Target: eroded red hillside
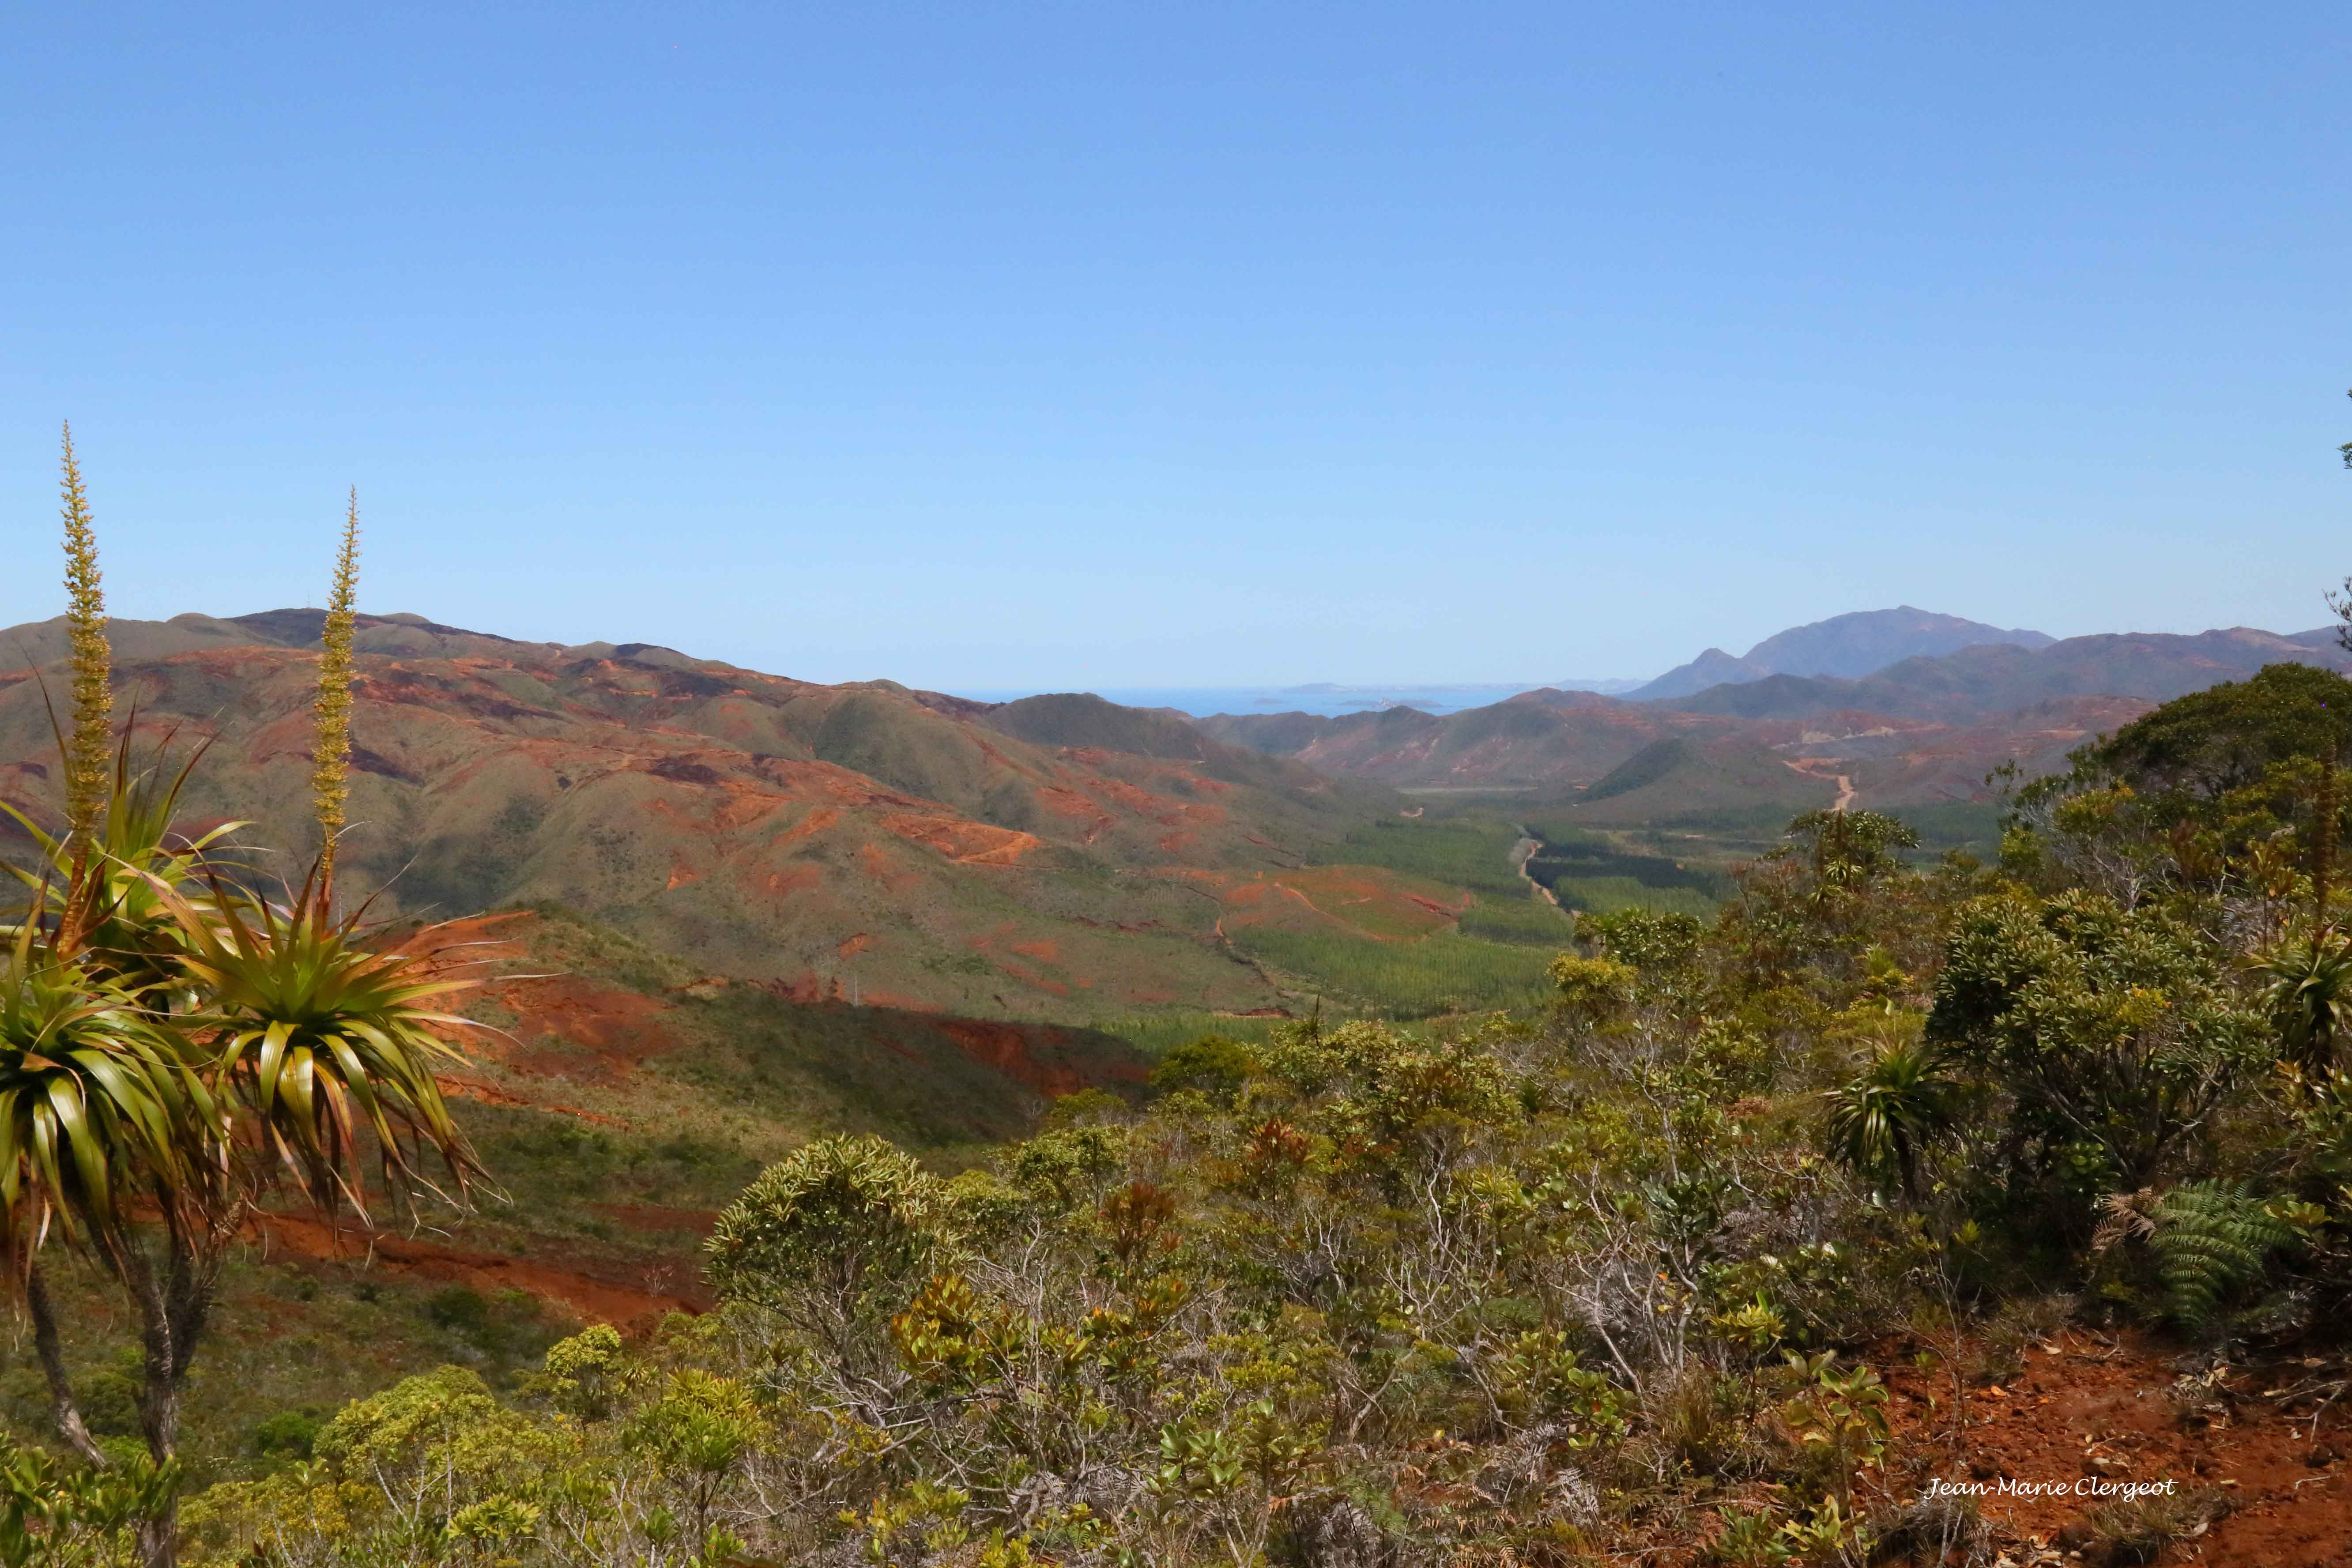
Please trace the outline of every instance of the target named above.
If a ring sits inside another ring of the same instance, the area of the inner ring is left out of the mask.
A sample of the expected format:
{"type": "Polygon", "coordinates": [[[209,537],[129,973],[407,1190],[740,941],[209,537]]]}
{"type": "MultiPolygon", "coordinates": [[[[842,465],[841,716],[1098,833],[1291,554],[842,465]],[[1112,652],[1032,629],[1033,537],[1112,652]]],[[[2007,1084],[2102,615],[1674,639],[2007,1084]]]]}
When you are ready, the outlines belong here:
{"type": "MultiPolygon", "coordinates": [[[[1045,743],[992,728],[988,706],[887,685],[819,686],[651,651],[584,657],[520,643],[494,655],[362,656],[355,689],[352,833],[342,852],[347,884],[380,886],[380,910],[446,916],[541,901],[583,911],[719,973],[814,994],[971,1013],[1088,1016],[1165,999],[1238,1011],[1272,1002],[1260,977],[1220,953],[1213,910],[1161,874],[1177,868],[1243,872],[1291,866],[1364,816],[1362,801],[1303,767],[1217,742],[1155,715],[1171,739],[1090,698],[1055,716],[1067,743],[1045,743]],[[1123,745],[1156,745],[1161,755],[1084,742],[1090,722],[1123,745]]],[[[119,668],[121,706],[138,709],[142,736],[210,744],[188,798],[192,815],[254,818],[247,837],[295,868],[314,847],[307,802],[313,656],[280,647],[205,647],[119,668]]],[[[39,812],[49,795],[47,719],[34,684],[21,671],[0,679],[0,795],[39,812]]]]}

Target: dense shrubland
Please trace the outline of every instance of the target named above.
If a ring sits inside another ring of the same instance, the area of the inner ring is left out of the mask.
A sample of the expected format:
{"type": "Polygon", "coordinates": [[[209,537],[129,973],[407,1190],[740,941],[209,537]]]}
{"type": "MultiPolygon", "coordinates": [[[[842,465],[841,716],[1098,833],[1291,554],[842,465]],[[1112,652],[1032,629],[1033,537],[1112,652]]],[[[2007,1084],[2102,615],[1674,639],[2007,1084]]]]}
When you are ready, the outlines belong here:
{"type": "MultiPolygon", "coordinates": [[[[16,1433],[0,1452],[0,1563],[717,1564],[1565,1564],[1647,1549],[1717,1565],[1985,1557],[1969,1509],[1914,1500],[1945,1453],[1900,1444],[1880,1365],[1899,1352],[1951,1376],[2069,1318],[2141,1325],[2198,1347],[2324,1334],[2352,1276],[2352,1079],[2339,1071],[2352,954],[2329,918],[2351,682],[2294,667],[2169,704],[2017,794],[1998,862],[1917,862],[1913,831],[1876,812],[1811,813],[1739,877],[1715,919],[1634,907],[1578,919],[1537,1005],[1412,1023],[1292,1021],[1249,1043],[1207,1034],[1167,1050],[1143,1104],[1092,1090],[1057,1102],[1042,1131],[950,1178],[877,1138],[818,1139],[763,1171],[719,1218],[708,1251],[718,1310],[640,1331],[591,1325],[511,1377],[446,1366],[331,1411],[270,1423],[261,1464],[181,1501],[173,1423],[224,1258],[254,1205],[419,1194],[425,1152],[463,1182],[476,1170],[430,1075],[446,1033],[423,960],[336,915],[330,876],[274,900],[169,832],[169,776],[104,769],[102,637],[78,664],[66,816],[0,979],[0,1194],[19,1293],[45,1347],[57,1341],[44,1270],[76,1268],[119,1289],[142,1329],[142,1356],[119,1381],[139,1439],[97,1440],[59,1364],[54,1436],[16,1433]]],[[[320,814],[329,844],[340,815],[338,674],[331,656],[319,709],[320,814]]]]}
{"type": "Polygon", "coordinates": [[[2352,1081],[2336,1073],[2335,933],[2321,922],[2334,807],[2302,723],[2352,707],[2352,684],[2296,668],[2173,705],[2020,795],[2000,864],[1912,864],[1905,826],[1872,812],[1809,816],[1745,876],[1717,921],[1640,910],[1580,920],[1544,1007],[1418,1025],[1291,1023],[1255,1045],[1208,1035],[1167,1052],[1144,1106],[1093,1092],[1062,1101],[1039,1134],[949,1180],[876,1139],[821,1140],[771,1168],[724,1214],[709,1245],[720,1310],[628,1340],[601,1327],[562,1342],[510,1390],[449,1369],[351,1406],[320,1429],[310,1462],[194,1499],[187,1524],[199,1560],[317,1563],[1572,1563],[1648,1543],[1716,1563],[1856,1562],[1981,1542],[1967,1508],[1912,1501],[1940,1454],[1892,1447],[1888,1394],[1864,1353],[1918,1355],[1960,1382],[1980,1359],[2067,1318],[2142,1325],[2194,1347],[2315,1334],[2345,1289],[2352,1081]]]}

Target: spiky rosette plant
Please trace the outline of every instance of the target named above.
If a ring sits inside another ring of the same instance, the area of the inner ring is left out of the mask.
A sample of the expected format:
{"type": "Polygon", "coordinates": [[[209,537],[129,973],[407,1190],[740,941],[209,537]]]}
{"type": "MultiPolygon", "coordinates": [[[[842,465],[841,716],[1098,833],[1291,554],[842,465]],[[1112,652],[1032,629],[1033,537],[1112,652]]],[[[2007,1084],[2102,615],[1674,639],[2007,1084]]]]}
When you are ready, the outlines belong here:
{"type": "Polygon", "coordinates": [[[330,1213],[346,1205],[367,1215],[358,1168],[372,1145],[388,1193],[401,1199],[424,1180],[420,1156],[430,1151],[462,1194],[480,1169],[452,1118],[434,1070],[465,1059],[446,1036],[471,1022],[429,1005],[475,982],[432,973],[415,946],[378,949],[368,944],[357,914],[336,921],[309,886],[287,904],[274,903],[215,883],[209,909],[168,893],[186,944],[179,967],[209,1014],[210,1077],[269,1163],[295,1173],[307,1199],[330,1213]]]}
{"type": "Polygon", "coordinates": [[[111,1257],[121,1252],[134,1202],[173,1207],[190,1197],[217,1114],[189,1041],[159,1020],[134,991],[54,953],[22,926],[0,964],[0,1217],[10,1256],[21,1265],[53,1234],[111,1257]]]}
{"type": "Polygon", "coordinates": [[[104,1469],[110,1461],[89,1433],[74,1397],[41,1259],[50,1243],[63,1241],[123,1286],[147,1321],[148,1395],[141,1400],[142,1424],[157,1464],[169,1463],[176,1431],[176,1389],[186,1364],[176,1341],[193,1347],[193,1326],[173,1302],[208,1295],[212,1272],[179,1267],[202,1250],[198,1238],[215,1233],[225,1191],[220,1158],[221,1117],[187,1038],[157,1020],[136,991],[60,955],[29,920],[21,924],[0,965],[0,1234],[14,1280],[32,1317],[35,1342],[60,1435],[89,1465],[104,1469]],[[134,1227],[138,1209],[154,1214],[168,1236],[164,1283],[134,1227]]]}
{"type": "Polygon", "coordinates": [[[2263,986],[2263,994],[2285,1059],[2310,1072],[2323,1075],[2334,1065],[2339,1037],[2352,1023],[2352,938],[2325,927],[2285,941],[2252,965],[2263,986]]]}
{"type": "Polygon", "coordinates": [[[1940,1048],[1914,1038],[1891,1038],[1879,1041],[1864,1070],[1846,1084],[1827,1093],[1831,1111],[1824,1129],[1824,1145],[1830,1155],[1864,1176],[1895,1175],[1906,1198],[1917,1198],[1919,1163],[1927,1150],[1953,1127],[1959,1088],[1947,1074],[1948,1058],[1940,1048]]]}
{"type": "MultiPolygon", "coordinates": [[[[348,767],[351,611],[355,585],[356,510],[346,519],[319,688],[313,785],[326,847],[301,892],[280,904],[256,894],[218,855],[229,826],[188,837],[173,826],[183,787],[202,750],[177,766],[133,767],[129,729],[113,742],[107,640],[94,536],[69,443],[66,453],[66,543],[73,676],[71,724],[56,723],[65,770],[64,826],[52,834],[8,807],[43,853],[0,963],[0,1245],[11,1257],[61,1436],[95,1470],[112,1464],[82,1421],[42,1267],[60,1242],[95,1263],[136,1315],[143,1355],[135,1397],[154,1476],[173,1471],[181,1393],[207,1326],[223,1264],[263,1201],[290,1187],[331,1221],[353,1209],[367,1222],[368,1163],[395,1203],[410,1202],[436,1155],[460,1203],[480,1173],[435,1079],[435,1068],[463,1060],[449,1038],[466,1022],[435,1005],[472,982],[450,976],[422,941],[385,946],[353,916],[335,920],[328,889],[348,767]]],[[[140,1558],[150,1568],[169,1568],[175,1555],[175,1501],[163,1485],[137,1521],[140,1558]]]]}
{"type": "Polygon", "coordinates": [[[30,837],[39,850],[39,868],[8,868],[33,890],[35,916],[77,945],[76,960],[94,973],[139,987],[164,987],[163,996],[149,995],[149,1005],[170,1005],[169,984],[178,974],[173,963],[182,947],[178,925],[158,897],[158,888],[183,891],[202,902],[206,897],[205,875],[225,868],[219,852],[244,823],[224,823],[192,837],[175,830],[179,796],[205,748],[194,748],[174,771],[167,765],[172,737],[167,734],[147,767],[133,764],[131,734],[127,728],[116,752],[112,789],[96,826],[80,844],[89,850],[77,871],[77,840],[47,833],[26,814],[2,801],[0,809],[30,837]]]}

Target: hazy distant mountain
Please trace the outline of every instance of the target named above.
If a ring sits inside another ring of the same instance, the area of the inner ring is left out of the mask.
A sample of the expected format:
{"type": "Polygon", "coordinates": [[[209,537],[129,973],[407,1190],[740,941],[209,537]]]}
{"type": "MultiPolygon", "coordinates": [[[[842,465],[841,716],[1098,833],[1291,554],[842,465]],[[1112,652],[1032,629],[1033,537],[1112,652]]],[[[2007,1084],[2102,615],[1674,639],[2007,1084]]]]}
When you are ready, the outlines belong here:
{"type": "MultiPolygon", "coordinates": [[[[2352,671],[2352,657],[2336,645],[2333,628],[2289,635],[2231,627],[2195,635],[2124,634],[2074,638],[2040,647],[1985,643],[1904,659],[1860,679],[1782,673],[1748,676],[1750,663],[1716,651],[1687,668],[1733,669],[1738,677],[1687,696],[1640,701],[1547,689],[1520,694],[1503,703],[1441,717],[1403,711],[1332,719],[1301,713],[1219,718],[1201,725],[1215,738],[1304,763],[1324,773],[1414,789],[1486,789],[1563,801],[1577,819],[1612,827],[1751,816],[1759,823],[1838,800],[1896,808],[1985,798],[1985,773],[2012,759],[2030,774],[2063,766],[2067,752],[2163,701],[2289,661],[2352,671]]],[[[1799,660],[1872,658],[1866,639],[1832,621],[1781,641],[1779,656],[1799,660]]],[[[1923,634],[1952,635],[1948,616],[1930,620],[1923,634]]]]}
{"type": "Polygon", "coordinates": [[[2094,696],[2134,699],[2155,704],[2228,680],[2245,679],[2270,663],[2296,662],[2352,670],[2352,658],[2335,645],[2332,629],[2285,636],[2239,626],[2189,635],[2130,633],[2071,638],[2037,648],[2011,646],[1972,646],[1943,657],[1907,658],[1859,679],[1777,674],[1757,680],[1721,685],[1662,702],[1679,710],[1748,719],[1791,719],[1843,711],[1941,720],[2013,711],[2051,700],[2094,696]]]}
{"type": "Polygon", "coordinates": [[[1627,694],[1636,701],[1685,697],[1722,684],[1757,681],[1777,675],[1860,679],[1907,658],[1948,655],[1974,646],[2006,645],[2030,649],[2047,647],[2056,639],[2035,630],[2002,628],[1906,605],[1886,610],[1851,613],[1775,634],[1737,658],[1718,648],[1709,648],[1694,660],[1627,694]]]}
{"type": "MultiPolygon", "coordinates": [[[[317,648],[326,613],[320,609],[284,608],[227,618],[188,612],[162,622],[116,617],[108,622],[108,637],[117,661],[157,659],[184,653],[235,647],[317,648]]],[[[593,644],[568,650],[556,644],[536,644],[443,625],[413,613],[379,616],[362,614],[355,616],[354,650],[363,654],[421,657],[505,656],[518,652],[602,658],[615,651],[612,644],[593,644]]],[[[0,668],[45,664],[65,657],[68,649],[66,621],[62,616],[0,630],[0,668]]]]}
{"type": "MultiPolygon", "coordinates": [[[[1523,680],[1514,682],[1350,684],[1322,682],[1282,686],[1092,687],[1093,695],[1125,708],[1171,710],[1192,718],[1277,714],[1292,712],[1336,716],[1404,707],[1439,715],[1489,705],[1545,683],[1523,680]]],[[[1054,693],[1027,689],[980,689],[959,687],[957,694],[976,700],[1003,703],[1054,693]]],[[[1572,679],[1550,682],[1549,686],[1618,694],[1644,684],[1643,680],[1572,679]]]]}
{"type": "Polygon", "coordinates": [[[1853,613],[1779,633],[1756,646],[1746,656],[1748,661],[1766,666],[1772,673],[1860,678],[1909,658],[1940,656],[1983,645],[2011,645],[2029,648],[2045,647],[2057,640],[2045,633],[2023,628],[2005,629],[1906,605],[1891,610],[1853,613]]]}
{"type": "Polygon", "coordinates": [[[1778,672],[1769,667],[1733,656],[1719,647],[1709,647],[1696,658],[1625,694],[1632,700],[1646,700],[1685,696],[1723,684],[1759,680],[1778,672]]]}

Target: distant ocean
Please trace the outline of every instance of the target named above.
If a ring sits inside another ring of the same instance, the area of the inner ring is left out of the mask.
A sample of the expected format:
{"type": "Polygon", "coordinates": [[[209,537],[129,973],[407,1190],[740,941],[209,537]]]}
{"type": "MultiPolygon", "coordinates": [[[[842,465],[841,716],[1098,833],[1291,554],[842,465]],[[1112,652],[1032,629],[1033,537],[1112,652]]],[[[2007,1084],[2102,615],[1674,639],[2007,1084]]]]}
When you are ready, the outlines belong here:
{"type": "MultiPolygon", "coordinates": [[[[1182,688],[1081,688],[1121,706],[1174,709],[1197,718],[1216,714],[1260,714],[1297,711],[1330,716],[1403,706],[1440,715],[1496,703],[1521,692],[1549,687],[1608,692],[1630,689],[1642,683],[1630,680],[1534,680],[1502,684],[1362,686],[1323,683],[1279,687],[1182,688]]],[[[983,701],[1003,702],[1041,693],[1029,689],[961,690],[952,694],[983,701]]]]}

